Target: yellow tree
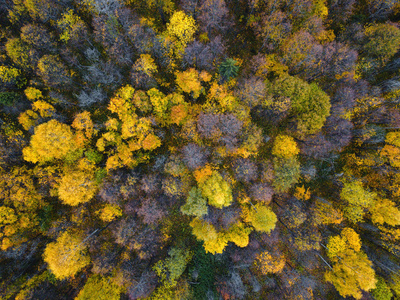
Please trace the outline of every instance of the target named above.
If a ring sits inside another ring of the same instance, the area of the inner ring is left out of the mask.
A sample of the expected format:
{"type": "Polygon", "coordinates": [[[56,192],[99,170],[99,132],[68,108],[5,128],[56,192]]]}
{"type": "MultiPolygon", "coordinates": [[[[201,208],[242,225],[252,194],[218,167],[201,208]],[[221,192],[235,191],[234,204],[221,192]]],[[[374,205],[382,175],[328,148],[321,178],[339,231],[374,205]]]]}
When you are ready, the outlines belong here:
{"type": "Polygon", "coordinates": [[[80,235],[71,233],[66,231],[59,236],[56,242],[49,243],[46,247],[43,257],[49,268],[56,278],[62,280],[74,275],[90,263],[90,258],[86,252],[86,247],[81,236],[80,235]]]}
{"type": "Polygon", "coordinates": [[[90,112],[86,111],[83,112],[76,115],[72,124],[72,127],[77,130],[76,135],[76,141],[78,146],[84,146],[92,137],[95,132],[94,130],[94,126],[93,121],[92,121],[90,116],[90,112]]]}
{"type": "Polygon", "coordinates": [[[233,199],[232,196],[232,191],[229,185],[222,177],[218,172],[214,171],[210,177],[203,183],[199,185],[199,186],[204,197],[208,198],[208,203],[218,208],[222,208],[230,205],[233,199]]]}
{"type": "Polygon", "coordinates": [[[357,299],[361,299],[362,295],[362,291],[368,291],[375,288],[377,280],[371,263],[366,254],[361,251],[361,241],[357,233],[352,228],[344,228],[339,236],[330,237],[327,247],[327,253],[333,264],[332,269],[325,273],[325,279],[333,284],[342,297],[351,296],[357,299]]]}
{"type": "Polygon", "coordinates": [[[345,215],[350,221],[355,222],[360,222],[363,218],[365,208],[369,208],[374,202],[375,198],[377,197],[376,193],[370,191],[364,188],[363,184],[361,180],[356,179],[351,181],[345,181],[342,189],[340,195],[341,198],[347,202],[347,204],[344,208],[345,215]]]}
{"type": "Polygon", "coordinates": [[[294,156],[298,154],[299,150],[296,143],[292,137],[284,135],[278,135],[275,140],[275,142],[272,150],[272,154],[280,158],[289,158],[294,156]]]}
{"type": "Polygon", "coordinates": [[[183,92],[187,93],[192,95],[194,99],[197,99],[200,95],[202,88],[200,81],[199,73],[195,70],[195,69],[192,68],[188,69],[188,70],[176,73],[176,82],[177,84],[183,92]]]}
{"type": "Polygon", "coordinates": [[[266,275],[270,273],[280,273],[283,269],[286,263],[285,258],[283,255],[273,255],[268,251],[264,251],[257,255],[257,256],[254,262],[255,265],[258,271],[262,273],[264,275],[266,275]]]}
{"type": "Polygon", "coordinates": [[[73,206],[83,203],[87,202],[92,199],[95,195],[97,190],[97,185],[94,177],[94,173],[95,169],[91,162],[83,158],[79,163],[78,168],[66,168],[62,176],[58,189],[58,195],[61,200],[66,204],[73,206]]]}
{"type": "Polygon", "coordinates": [[[35,163],[42,163],[50,161],[54,159],[63,159],[68,153],[77,149],[77,147],[74,139],[74,135],[70,127],[53,119],[46,123],[37,126],[30,142],[29,146],[23,149],[23,155],[25,160],[35,163]]]}
{"type": "Polygon", "coordinates": [[[184,50],[189,42],[193,41],[194,37],[194,33],[196,32],[197,28],[195,21],[192,17],[187,15],[182,11],[176,11],[171,18],[169,23],[167,25],[166,34],[167,40],[170,40],[172,42],[171,55],[177,57],[175,58],[180,58],[184,50]]]}
{"type": "Polygon", "coordinates": [[[122,290],[119,286],[112,282],[110,278],[103,277],[95,275],[89,278],[83,288],[79,293],[75,300],[89,300],[93,299],[100,300],[120,300],[120,294],[122,290]]]}
{"type": "Polygon", "coordinates": [[[105,204],[100,210],[96,211],[96,213],[102,221],[106,222],[110,222],[119,217],[122,216],[122,209],[116,204],[105,204]]]}
{"type": "Polygon", "coordinates": [[[204,242],[204,247],[205,251],[213,254],[218,253],[222,253],[226,246],[228,242],[224,233],[218,233],[215,229],[213,225],[205,221],[196,218],[191,221],[190,226],[192,227],[192,231],[193,235],[195,235],[197,239],[204,242]]]}
{"type": "Polygon", "coordinates": [[[230,227],[225,234],[226,239],[231,242],[235,243],[238,247],[242,247],[242,248],[247,246],[249,242],[249,234],[250,234],[252,230],[243,223],[242,222],[238,222],[230,227]]]}
{"type": "Polygon", "coordinates": [[[376,284],[375,272],[372,268],[372,264],[365,253],[361,252],[350,251],[337,262],[333,265],[333,269],[325,273],[325,280],[332,283],[342,297],[352,296],[356,299],[362,299],[362,291],[369,291],[374,288],[375,288],[376,284]]]}
{"type": "Polygon", "coordinates": [[[374,204],[370,209],[369,211],[371,215],[371,219],[373,223],[381,225],[385,223],[391,226],[395,226],[400,225],[400,211],[396,206],[394,202],[387,199],[377,199],[374,204]]]}

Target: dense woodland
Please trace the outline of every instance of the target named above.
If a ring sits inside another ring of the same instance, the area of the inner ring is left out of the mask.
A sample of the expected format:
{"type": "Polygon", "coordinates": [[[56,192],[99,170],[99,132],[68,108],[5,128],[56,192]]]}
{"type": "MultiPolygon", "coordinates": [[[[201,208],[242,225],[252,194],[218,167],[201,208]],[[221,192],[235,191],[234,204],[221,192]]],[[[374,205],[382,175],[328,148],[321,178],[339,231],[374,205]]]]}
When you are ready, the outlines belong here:
{"type": "Polygon", "coordinates": [[[400,1],[391,0],[0,0],[0,299],[106,299],[272,299],[400,299],[400,1]]]}

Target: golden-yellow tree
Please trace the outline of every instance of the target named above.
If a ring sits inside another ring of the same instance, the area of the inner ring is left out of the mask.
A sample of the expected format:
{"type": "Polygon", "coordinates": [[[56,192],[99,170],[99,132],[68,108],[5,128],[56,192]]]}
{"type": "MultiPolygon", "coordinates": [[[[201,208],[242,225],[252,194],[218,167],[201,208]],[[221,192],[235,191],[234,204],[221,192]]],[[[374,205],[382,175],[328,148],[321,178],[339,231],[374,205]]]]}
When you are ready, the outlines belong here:
{"type": "Polygon", "coordinates": [[[199,97],[202,90],[202,86],[201,86],[199,74],[195,69],[192,68],[185,71],[176,73],[176,82],[180,89],[184,92],[192,95],[193,98],[196,99],[199,97]]]}
{"type": "Polygon", "coordinates": [[[325,279],[333,284],[342,297],[351,296],[357,299],[361,299],[362,295],[362,291],[368,291],[374,288],[377,281],[374,270],[372,268],[372,263],[368,258],[366,254],[361,251],[361,241],[358,234],[352,228],[344,228],[339,236],[330,237],[327,247],[327,253],[333,264],[333,268],[325,273],[325,279]]]}
{"type": "Polygon", "coordinates": [[[189,42],[193,41],[195,33],[197,29],[197,25],[195,24],[195,20],[190,16],[186,15],[183,11],[176,11],[170,19],[170,21],[167,25],[166,33],[167,40],[171,41],[172,46],[171,51],[171,56],[178,58],[182,55],[182,53],[189,42]]]}
{"type": "Polygon", "coordinates": [[[67,231],[59,235],[56,242],[49,243],[46,247],[43,256],[44,260],[53,274],[55,275],[57,279],[65,279],[71,276],[73,276],[83,268],[87,266],[90,262],[90,258],[86,251],[86,247],[81,236],[78,234],[71,233],[67,231]]]}
{"type": "Polygon", "coordinates": [[[61,200],[66,204],[73,206],[83,203],[87,202],[92,199],[95,195],[97,191],[97,184],[95,180],[95,168],[92,162],[86,159],[81,159],[76,167],[72,168],[67,166],[62,176],[60,182],[58,189],[58,195],[61,200]]]}
{"type": "Polygon", "coordinates": [[[256,269],[264,275],[266,275],[270,273],[280,273],[283,269],[286,263],[285,257],[282,255],[275,255],[268,251],[263,251],[257,255],[254,264],[256,267],[256,269]]]}
{"type": "Polygon", "coordinates": [[[35,163],[42,163],[50,161],[54,159],[63,159],[68,153],[77,149],[73,133],[70,127],[53,119],[46,123],[36,126],[34,134],[31,138],[30,145],[23,149],[23,155],[25,160],[35,163]]]}

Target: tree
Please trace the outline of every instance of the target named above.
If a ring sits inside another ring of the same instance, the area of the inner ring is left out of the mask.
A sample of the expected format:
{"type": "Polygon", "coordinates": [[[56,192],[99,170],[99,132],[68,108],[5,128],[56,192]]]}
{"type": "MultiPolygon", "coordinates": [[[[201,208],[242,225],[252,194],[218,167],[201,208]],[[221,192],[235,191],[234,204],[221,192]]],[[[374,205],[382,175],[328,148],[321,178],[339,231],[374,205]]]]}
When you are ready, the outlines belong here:
{"type": "Polygon", "coordinates": [[[329,202],[323,199],[317,199],[312,209],[313,217],[313,221],[317,225],[340,224],[343,220],[343,213],[339,210],[333,207],[333,205],[329,202]]]}
{"type": "Polygon", "coordinates": [[[279,253],[272,253],[268,251],[263,251],[257,255],[254,264],[259,272],[264,275],[268,275],[270,273],[280,273],[283,269],[285,267],[286,261],[284,255],[279,255],[279,253]]]}
{"type": "Polygon", "coordinates": [[[371,215],[371,219],[373,223],[381,225],[385,223],[391,226],[395,226],[400,225],[400,210],[396,206],[394,202],[387,199],[379,199],[379,198],[374,201],[374,203],[369,210],[371,215]]]}
{"type": "Polygon", "coordinates": [[[202,195],[201,190],[195,187],[193,187],[189,192],[186,202],[180,209],[183,214],[188,215],[192,215],[200,218],[208,213],[207,203],[205,198],[202,195]]]}
{"type": "Polygon", "coordinates": [[[199,14],[198,18],[200,22],[202,31],[207,33],[208,37],[213,37],[219,34],[224,35],[232,24],[229,15],[229,11],[224,0],[205,0],[199,9],[199,14]]]}
{"type": "Polygon", "coordinates": [[[120,299],[120,295],[122,291],[122,288],[114,283],[111,278],[104,277],[95,275],[92,275],[87,281],[82,289],[79,293],[75,300],[88,300],[92,299],[107,300],[116,300],[120,299]]]}
{"type": "Polygon", "coordinates": [[[23,78],[20,70],[15,68],[11,67],[0,66],[0,90],[7,89],[13,89],[22,87],[26,82],[23,78]]]}
{"type": "Polygon", "coordinates": [[[376,284],[376,288],[371,291],[371,293],[373,296],[375,300],[391,300],[393,296],[393,294],[385,281],[382,277],[378,276],[378,280],[376,284]]]}
{"type": "Polygon", "coordinates": [[[96,212],[100,219],[105,222],[110,222],[116,219],[117,218],[122,216],[122,211],[120,207],[118,205],[114,204],[107,204],[105,205],[104,205],[102,209],[101,209],[96,212]]]}
{"type": "Polygon", "coordinates": [[[197,129],[202,137],[210,139],[214,139],[219,137],[220,133],[220,131],[218,127],[219,119],[219,115],[210,113],[202,113],[198,115],[197,125],[197,129]]]}
{"type": "Polygon", "coordinates": [[[67,125],[59,122],[53,119],[46,123],[36,126],[34,135],[31,138],[30,145],[23,150],[24,159],[34,163],[42,163],[50,161],[54,159],[62,159],[70,152],[76,150],[76,146],[71,128],[67,125]]]}
{"type": "Polygon", "coordinates": [[[263,202],[264,204],[268,204],[271,202],[274,192],[271,186],[267,183],[256,183],[251,186],[250,190],[250,194],[251,198],[257,201],[263,202]]]}
{"type": "Polygon", "coordinates": [[[238,62],[235,60],[231,58],[227,58],[225,61],[220,64],[219,68],[219,72],[221,76],[221,79],[224,83],[224,81],[228,81],[232,78],[236,77],[238,75],[239,67],[238,62]]]}
{"type": "Polygon", "coordinates": [[[60,5],[61,1],[59,3],[55,3],[50,0],[23,0],[25,6],[29,13],[33,19],[39,20],[44,23],[52,21],[58,19],[61,13],[63,7],[60,5]]]}
{"type": "Polygon", "coordinates": [[[273,95],[281,97],[287,97],[291,99],[291,113],[298,119],[298,129],[301,134],[312,134],[317,132],[321,129],[330,113],[330,98],[319,86],[314,83],[310,84],[296,77],[289,76],[285,75],[278,78],[268,85],[267,91],[273,95]]]}
{"type": "Polygon", "coordinates": [[[335,0],[330,3],[330,9],[329,18],[334,20],[334,24],[345,23],[352,14],[355,7],[356,1],[354,0],[335,0]]]}
{"type": "Polygon", "coordinates": [[[65,66],[57,56],[53,55],[45,55],[38,61],[38,73],[46,84],[51,87],[57,89],[67,89],[72,82],[72,78],[65,66]]]}
{"type": "Polygon", "coordinates": [[[274,229],[277,221],[277,217],[273,211],[262,203],[258,203],[254,206],[253,206],[245,212],[245,221],[249,223],[258,231],[269,233],[274,229]]]}
{"type": "Polygon", "coordinates": [[[202,87],[200,81],[199,74],[195,69],[191,68],[187,70],[182,72],[177,72],[176,75],[176,82],[177,84],[183,92],[190,94],[194,99],[197,99],[202,91],[202,87]]]}
{"type": "Polygon", "coordinates": [[[57,241],[47,244],[45,251],[44,249],[43,259],[48,265],[51,272],[55,275],[57,279],[64,279],[73,276],[90,263],[90,258],[86,252],[86,247],[81,236],[77,234],[66,231],[57,238],[57,241]]]}
{"type": "Polygon", "coordinates": [[[191,221],[190,226],[192,227],[192,231],[193,235],[195,235],[198,240],[204,241],[204,247],[205,251],[213,254],[218,253],[222,253],[226,246],[228,242],[224,233],[222,232],[217,232],[212,224],[197,218],[196,218],[191,221]]]}
{"type": "Polygon", "coordinates": [[[234,168],[235,176],[237,180],[242,181],[248,183],[257,179],[258,175],[258,169],[256,164],[252,161],[248,159],[240,158],[236,160],[234,164],[234,168]]]}
{"type": "MultiPolygon", "coordinates": [[[[302,29],[287,38],[281,43],[282,59],[284,63],[288,66],[292,73],[301,75],[305,76],[316,75],[309,71],[312,71],[318,63],[322,50],[322,46],[318,44],[313,36],[309,33],[303,29],[302,29]]],[[[299,7],[304,6],[299,4],[299,7]]]]}
{"type": "Polygon", "coordinates": [[[218,208],[222,208],[230,205],[233,199],[232,196],[232,191],[229,185],[222,177],[217,171],[214,171],[210,177],[203,183],[199,185],[203,196],[207,198],[209,204],[218,208]]]}
{"type": "Polygon", "coordinates": [[[367,55],[372,57],[378,60],[382,64],[386,62],[397,52],[400,47],[400,29],[393,25],[389,24],[376,24],[370,26],[366,28],[365,32],[366,38],[366,43],[363,48],[367,55]]]}
{"type": "Polygon", "coordinates": [[[239,247],[243,248],[248,246],[249,242],[249,236],[251,232],[252,231],[250,227],[246,226],[243,222],[238,222],[229,227],[225,234],[225,238],[229,241],[232,242],[239,247]]]}
{"type": "Polygon", "coordinates": [[[358,179],[350,181],[344,182],[344,185],[340,193],[340,197],[347,202],[344,211],[347,218],[353,222],[360,222],[363,218],[365,208],[369,208],[374,202],[377,195],[373,192],[371,192],[364,188],[362,182],[358,179]]]}
{"type": "Polygon", "coordinates": [[[288,190],[291,186],[298,182],[300,175],[300,164],[295,157],[293,157],[286,159],[278,158],[274,158],[274,179],[273,184],[276,191],[280,192],[284,192],[288,190]]]}
{"type": "Polygon", "coordinates": [[[351,296],[360,300],[362,295],[361,290],[368,291],[375,288],[376,282],[375,273],[371,266],[372,264],[361,250],[361,242],[358,234],[352,228],[344,228],[339,236],[334,236],[330,237],[327,247],[327,253],[334,264],[332,269],[325,273],[325,278],[328,282],[332,282],[342,297],[351,296]]]}
{"type": "Polygon", "coordinates": [[[183,56],[182,63],[184,67],[193,67],[198,70],[202,70],[213,71],[219,64],[221,60],[224,55],[226,49],[220,36],[218,36],[210,40],[209,44],[204,44],[196,40],[191,43],[185,48],[185,52],[183,56]]]}
{"type": "Polygon", "coordinates": [[[251,76],[253,77],[246,78],[240,81],[238,86],[239,86],[238,90],[236,91],[236,95],[248,106],[252,108],[260,104],[262,100],[265,96],[266,87],[264,80],[255,76],[251,76]]]}
{"type": "Polygon", "coordinates": [[[97,185],[95,179],[93,175],[90,171],[80,170],[67,170],[61,178],[60,184],[58,188],[58,193],[59,197],[64,203],[69,205],[74,206],[90,201],[95,195],[97,191],[97,185]]]}
{"type": "Polygon", "coordinates": [[[193,143],[189,143],[191,144],[186,145],[182,148],[183,160],[189,169],[194,170],[204,166],[207,163],[207,159],[209,155],[209,151],[208,150],[193,143]]]}
{"type": "Polygon", "coordinates": [[[138,216],[142,217],[145,224],[148,224],[153,226],[159,223],[167,213],[167,212],[164,207],[160,206],[156,200],[151,198],[146,198],[142,203],[141,207],[137,210],[137,212],[138,216]]]}
{"type": "Polygon", "coordinates": [[[396,1],[388,0],[378,1],[380,0],[368,0],[366,3],[366,7],[368,15],[368,17],[372,20],[386,20],[390,14],[395,14],[396,10],[398,11],[399,7],[397,2],[396,1]]]}
{"type": "Polygon", "coordinates": [[[55,45],[53,38],[44,26],[36,24],[27,24],[21,28],[21,40],[30,45],[43,51],[54,51],[55,45]]]}
{"type": "Polygon", "coordinates": [[[192,17],[187,15],[182,11],[176,11],[172,16],[169,23],[167,24],[166,35],[171,41],[173,45],[172,53],[178,57],[182,57],[181,56],[184,50],[189,42],[193,41],[195,32],[196,32],[197,28],[195,21],[192,17]]]}
{"type": "Polygon", "coordinates": [[[71,9],[63,13],[61,19],[57,20],[57,25],[61,32],[59,39],[62,42],[69,45],[74,45],[75,47],[82,48],[84,42],[87,37],[87,32],[85,23],[81,19],[81,18],[74,13],[72,9],[71,9]]]}
{"type": "Polygon", "coordinates": [[[137,88],[146,89],[154,88],[157,84],[153,76],[158,72],[157,66],[154,60],[150,54],[141,54],[139,60],[138,58],[132,67],[132,70],[130,75],[133,85],[137,88]]]}
{"type": "Polygon", "coordinates": [[[30,50],[29,46],[22,42],[23,41],[19,38],[13,38],[8,40],[5,46],[7,54],[16,65],[19,66],[25,70],[29,70],[33,68],[34,67],[32,64],[31,59],[29,55],[30,50]]]}
{"type": "Polygon", "coordinates": [[[177,282],[179,278],[183,273],[186,268],[187,263],[191,260],[192,255],[189,251],[178,248],[171,248],[168,252],[168,257],[163,261],[159,261],[153,268],[156,273],[160,278],[163,285],[170,288],[176,286],[177,282]]]}
{"type": "Polygon", "coordinates": [[[294,156],[298,154],[299,150],[296,143],[292,137],[283,135],[278,135],[275,140],[274,145],[272,150],[272,154],[280,158],[289,158],[294,156]]]}
{"type": "Polygon", "coordinates": [[[0,223],[1,225],[12,224],[16,222],[18,218],[17,217],[13,208],[4,206],[0,206],[0,223]]]}
{"type": "Polygon", "coordinates": [[[255,31],[258,36],[262,42],[262,47],[269,50],[273,50],[277,49],[292,30],[292,25],[287,15],[281,11],[277,10],[270,14],[269,13],[261,15],[259,23],[252,24],[255,31]]]}

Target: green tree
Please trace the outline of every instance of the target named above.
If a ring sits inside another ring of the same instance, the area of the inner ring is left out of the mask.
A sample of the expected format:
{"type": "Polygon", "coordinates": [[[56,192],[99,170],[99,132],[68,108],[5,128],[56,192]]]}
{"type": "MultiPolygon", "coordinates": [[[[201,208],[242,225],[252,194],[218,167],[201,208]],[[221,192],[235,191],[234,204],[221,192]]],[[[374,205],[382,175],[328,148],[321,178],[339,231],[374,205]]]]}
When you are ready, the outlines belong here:
{"type": "Polygon", "coordinates": [[[375,300],[391,300],[393,296],[393,294],[383,278],[379,276],[378,275],[378,280],[376,286],[376,288],[371,291],[371,293],[375,300]]]}
{"type": "Polygon", "coordinates": [[[192,256],[191,252],[178,248],[171,248],[168,253],[168,257],[163,261],[162,260],[156,263],[156,264],[153,268],[158,276],[159,276],[163,285],[169,288],[176,286],[178,280],[183,273],[186,268],[186,266],[190,260],[192,256]]]}
{"type": "Polygon", "coordinates": [[[239,65],[237,61],[231,58],[227,58],[225,61],[220,64],[219,68],[219,72],[223,81],[230,81],[228,80],[237,76],[239,71],[239,65]]]}
{"type": "Polygon", "coordinates": [[[0,92],[0,104],[8,106],[12,106],[15,102],[16,104],[21,97],[18,93],[10,92],[0,92]]]}
{"type": "Polygon", "coordinates": [[[371,25],[365,29],[366,43],[364,46],[364,50],[366,54],[378,60],[382,63],[387,62],[397,52],[400,47],[400,29],[393,25],[388,23],[380,23],[378,24],[371,25]]]}
{"type": "Polygon", "coordinates": [[[24,69],[25,70],[32,68],[31,61],[29,57],[29,53],[30,49],[26,44],[22,42],[20,38],[12,38],[7,41],[6,46],[6,50],[7,54],[12,60],[16,65],[24,69]]]}
{"type": "Polygon", "coordinates": [[[207,214],[208,212],[207,204],[207,200],[202,196],[201,190],[196,187],[193,187],[189,192],[186,202],[180,209],[182,213],[186,215],[190,215],[198,217],[200,217],[207,214]]]}
{"type": "Polygon", "coordinates": [[[279,158],[274,158],[274,180],[273,184],[276,191],[281,192],[285,192],[291,188],[294,184],[298,182],[300,175],[300,164],[295,156],[287,159],[279,158]]]}
{"type": "MultiPolygon", "coordinates": [[[[267,92],[275,96],[276,99],[280,99],[280,97],[286,97],[291,99],[291,114],[297,118],[298,122],[298,129],[301,134],[312,134],[318,132],[324,124],[326,119],[330,114],[330,110],[331,106],[330,102],[330,98],[319,86],[314,83],[310,84],[296,77],[287,75],[283,75],[272,82],[267,82],[267,92]]],[[[267,101],[265,105],[269,106],[273,104],[267,101]]]]}

